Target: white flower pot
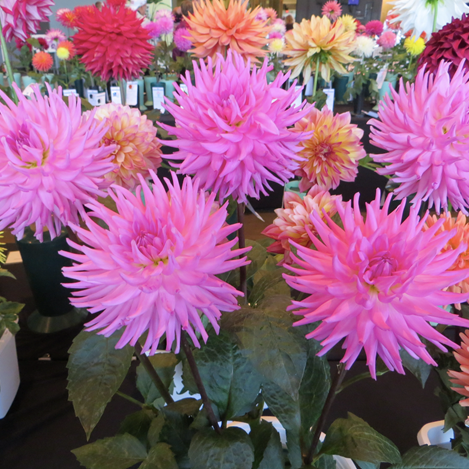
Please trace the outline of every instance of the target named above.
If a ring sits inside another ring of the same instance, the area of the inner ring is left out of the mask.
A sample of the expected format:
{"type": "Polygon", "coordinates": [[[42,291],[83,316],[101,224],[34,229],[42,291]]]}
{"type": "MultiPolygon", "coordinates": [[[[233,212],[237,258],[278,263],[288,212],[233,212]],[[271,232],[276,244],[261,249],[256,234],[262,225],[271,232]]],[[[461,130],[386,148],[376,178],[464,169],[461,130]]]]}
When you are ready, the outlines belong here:
{"type": "Polygon", "coordinates": [[[444,426],[444,420],[429,423],[423,426],[420,430],[417,435],[417,439],[420,446],[431,445],[441,447],[447,449],[451,449],[451,440],[454,439],[454,431],[451,429],[446,432],[443,432],[444,426]]]}
{"type": "Polygon", "coordinates": [[[8,411],[16,395],[19,386],[20,380],[15,338],[7,329],[0,339],[0,419],[4,417],[8,411]]]}

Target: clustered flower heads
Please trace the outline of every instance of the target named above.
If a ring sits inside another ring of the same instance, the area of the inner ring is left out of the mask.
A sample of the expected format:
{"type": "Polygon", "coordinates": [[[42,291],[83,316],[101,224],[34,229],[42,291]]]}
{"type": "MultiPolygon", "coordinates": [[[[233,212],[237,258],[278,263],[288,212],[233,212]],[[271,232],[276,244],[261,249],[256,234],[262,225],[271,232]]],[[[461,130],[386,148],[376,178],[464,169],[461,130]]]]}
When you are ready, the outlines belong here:
{"type": "MultiPolygon", "coordinates": [[[[94,114],[95,119],[105,122],[108,126],[106,133],[103,138],[102,143],[106,145],[114,145],[113,162],[118,166],[106,175],[107,179],[131,190],[139,183],[138,175],[141,174],[144,178],[148,178],[151,170],[156,170],[161,164],[161,146],[156,137],[157,130],[153,123],[137,109],[118,104],[110,103],[98,108],[94,114]]],[[[89,111],[84,115],[92,117],[89,111]]]]}
{"type": "Polygon", "coordinates": [[[327,214],[323,218],[316,212],[312,212],[311,219],[318,236],[311,237],[315,249],[310,249],[292,241],[298,255],[290,254],[298,267],[285,265],[297,276],[284,275],[288,285],[308,295],[303,301],[293,301],[292,309],[296,315],[305,316],[296,325],[311,324],[321,320],[320,325],[305,337],[319,340],[323,348],[318,355],[323,355],[343,339],[343,347],[346,351],[342,360],[348,370],[364,348],[371,375],[376,379],[376,355],[380,356],[390,370],[404,373],[399,350],[404,349],[414,358],[436,365],[420,338],[426,339],[445,352],[446,346],[459,347],[432,327],[428,322],[469,327],[469,321],[446,311],[439,306],[465,301],[469,294],[457,294],[442,290],[459,282],[469,275],[469,270],[448,270],[465,247],[442,253],[442,249],[452,236],[451,231],[435,235],[443,219],[428,230],[423,230],[424,221],[418,217],[419,206],[412,207],[408,218],[402,222],[405,201],[394,211],[388,214],[391,196],[386,199],[384,206],[380,208],[381,195],[378,190],[375,200],[366,206],[366,222],[360,212],[359,194],[345,205],[335,203],[342,225],[334,223],[327,214]]]}
{"type": "Polygon", "coordinates": [[[41,72],[46,72],[50,70],[52,68],[53,64],[53,60],[52,56],[48,53],[47,52],[39,51],[33,56],[32,60],[32,64],[34,68],[41,72]]]}
{"type": "Polygon", "coordinates": [[[266,59],[261,69],[251,68],[250,62],[245,63],[241,55],[228,51],[226,59],[220,56],[214,65],[209,57],[207,65],[201,60],[199,65],[194,61],[195,87],[188,73],[183,79],[188,89],[188,94],[176,87],[175,98],[179,105],[166,100],[166,109],[175,117],[176,127],[159,124],[171,135],[176,135],[178,140],[170,140],[165,143],[180,149],[168,157],[183,162],[178,165],[180,174],[196,174],[203,189],[218,193],[221,201],[231,195],[239,202],[246,202],[248,196],[258,198],[260,193],[267,194],[266,188],[270,190],[269,181],[285,184],[298,166],[298,145],[306,136],[289,128],[306,115],[308,109],[299,109],[291,106],[299,94],[294,86],[285,91],[281,86],[289,77],[280,73],[272,83],[267,84],[266,73],[271,70],[266,59]]]}
{"type": "Polygon", "coordinates": [[[425,49],[419,58],[419,66],[426,65],[426,71],[436,72],[441,62],[446,61],[451,63],[449,71],[452,76],[462,61],[465,61],[465,68],[469,70],[469,15],[464,14],[461,19],[455,19],[440,30],[432,34],[426,45],[425,49]]]}
{"type": "Polygon", "coordinates": [[[268,42],[267,37],[271,28],[264,22],[257,19],[258,8],[252,10],[247,8],[247,0],[231,0],[227,8],[222,0],[202,0],[193,4],[194,12],[189,14],[187,21],[194,49],[190,51],[197,57],[201,58],[210,57],[214,60],[218,54],[225,55],[228,49],[240,54],[246,59],[251,59],[252,62],[257,62],[257,58],[263,57],[267,54],[263,48],[268,42]]]}
{"type": "Polygon", "coordinates": [[[35,236],[42,242],[44,226],[48,228],[52,239],[59,235],[62,225],[77,224],[79,212],[84,204],[100,196],[105,196],[104,190],[110,184],[104,179],[105,174],[114,169],[111,154],[115,147],[101,146],[100,142],[106,130],[105,124],[92,119],[82,119],[80,100],[71,95],[68,100],[68,105],[63,101],[61,88],[52,91],[47,83],[49,97],[42,97],[39,87],[35,87],[35,94],[28,100],[16,86],[19,104],[15,105],[3,92],[0,95],[7,105],[0,104],[0,230],[10,226],[14,235],[21,239],[26,227],[34,223],[36,227],[35,236]]]}
{"type": "Polygon", "coordinates": [[[215,193],[208,196],[200,190],[198,182],[186,177],[181,188],[174,173],[172,183],[166,180],[169,190],[168,194],[155,174],[150,172],[154,183],[151,190],[140,175],[141,186],[137,188],[136,195],[121,187],[115,186],[109,192],[116,203],[118,214],[97,203],[87,204],[92,213],[83,215],[89,231],[77,226],[73,227],[86,245],[68,243],[81,254],[65,252],[61,253],[77,263],[64,269],[64,276],[78,281],[67,286],[75,290],[71,301],[75,306],[87,308],[93,314],[100,313],[87,325],[89,330],[101,329],[100,334],[108,336],[125,327],[117,346],[134,345],[144,332],[149,331],[142,350],[155,354],[161,337],[165,334],[167,351],[176,342],[176,354],[179,350],[181,330],[187,331],[196,346],[200,346],[195,332],[197,331],[205,342],[207,338],[201,315],[205,315],[218,333],[221,311],[233,311],[239,309],[236,297],[243,294],[215,276],[247,264],[246,257],[237,258],[250,248],[231,250],[238,240],[227,241],[226,237],[240,228],[239,224],[229,225],[225,223],[227,215],[226,204],[222,208],[213,207],[215,193]],[[110,229],[103,229],[91,218],[103,220],[110,229]]]}
{"type": "Polygon", "coordinates": [[[447,209],[449,200],[453,208],[467,213],[466,209],[469,205],[469,161],[467,157],[467,147],[469,143],[469,73],[465,73],[461,63],[452,79],[448,72],[450,64],[442,62],[435,76],[424,69],[419,70],[415,83],[400,87],[399,92],[392,90],[392,99],[388,95],[380,107],[378,120],[371,119],[371,140],[374,145],[388,152],[372,156],[375,162],[387,164],[377,172],[383,175],[391,175],[391,181],[400,185],[395,191],[399,199],[415,194],[413,203],[424,200],[439,213],[441,208],[447,209]]]}
{"type": "Polygon", "coordinates": [[[81,61],[85,64],[87,70],[106,81],[111,78],[129,80],[140,75],[143,68],[148,68],[151,62],[153,48],[149,42],[150,36],[147,29],[141,26],[142,21],[138,19],[135,12],[128,8],[115,7],[105,3],[101,12],[95,7],[93,13],[83,11],[83,20],[79,25],[79,30],[74,36],[74,43],[78,55],[82,55],[81,61]]]}
{"type": "Polygon", "coordinates": [[[453,352],[454,356],[460,365],[461,371],[448,370],[448,374],[451,382],[457,386],[451,388],[455,391],[466,398],[461,400],[458,403],[463,407],[469,407],[469,330],[464,331],[466,332],[460,334],[462,341],[460,349],[453,352]]]}
{"type": "Polygon", "coordinates": [[[323,190],[336,189],[341,181],[351,182],[355,180],[358,170],[358,163],[361,158],[365,157],[366,153],[361,143],[363,135],[363,130],[359,129],[355,124],[351,124],[351,113],[335,114],[326,107],[321,111],[313,107],[307,116],[298,121],[295,126],[295,131],[310,134],[309,138],[302,140],[301,145],[299,168],[294,173],[301,177],[300,190],[304,191],[316,184],[323,190]]]}
{"type": "Polygon", "coordinates": [[[0,5],[0,20],[2,25],[3,33],[6,41],[10,41],[14,38],[24,41],[29,38],[31,34],[35,34],[39,28],[41,21],[47,21],[48,16],[52,14],[51,8],[54,4],[54,0],[1,0],[0,5]]]}

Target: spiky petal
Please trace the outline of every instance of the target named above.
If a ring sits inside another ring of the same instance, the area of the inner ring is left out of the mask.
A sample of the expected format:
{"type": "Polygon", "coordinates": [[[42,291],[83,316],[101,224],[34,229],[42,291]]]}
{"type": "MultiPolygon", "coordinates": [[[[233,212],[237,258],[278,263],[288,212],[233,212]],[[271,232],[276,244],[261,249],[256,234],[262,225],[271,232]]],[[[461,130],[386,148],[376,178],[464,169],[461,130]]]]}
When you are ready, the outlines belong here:
{"type": "Polygon", "coordinates": [[[448,374],[451,382],[458,386],[452,387],[453,390],[466,398],[459,401],[459,404],[464,407],[469,407],[469,329],[459,335],[462,341],[460,349],[453,352],[454,356],[460,365],[461,371],[448,370],[448,374]]]}
{"type": "Polygon", "coordinates": [[[179,105],[166,101],[166,108],[176,119],[176,127],[161,125],[172,135],[176,135],[179,139],[164,141],[167,145],[179,148],[179,152],[167,156],[176,160],[183,160],[179,166],[179,173],[194,174],[199,178],[204,189],[217,192],[221,200],[231,195],[240,202],[246,202],[248,196],[258,198],[261,192],[267,194],[266,188],[270,190],[269,181],[284,183],[293,176],[293,171],[298,168],[298,145],[306,136],[289,128],[307,114],[308,110],[291,106],[299,93],[292,86],[288,91],[280,88],[289,77],[280,73],[272,83],[267,84],[266,73],[271,70],[266,60],[260,70],[245,62],[241,55],[229,51],[226,59],[219,57],[214,68],[211,58],[205,63],[201,60],[199,65],[194,61],[195,86],[189,74],[182,78],[188,89],[187,95],[176,85],[175,97],[179,105]]]}
{"type": "Polygon", "coordinates": [[[56,18],[59,23],[68,28],[72,28],[76,27],[78,19],[76,13],[75,14],[72,10],[65,8],[61,8],[63,9],[59,9],[56,13],[56,18]]]}
{"type": "Polygon", "coordinates": [[[53,60],[52,56],[48,53],[47,52],[39,51],[33,56],[32,60],[32,64],[34,68],[41,72],[46,72],[50,70],[52,68],[53,64],[53,60]]]}
{"type": "Polygon", "coordinates": [[[0,230],[10,226],[14,235],[21,239],[26,227],[34,223],[36,227],[35,236],[42,241],[43,230],[47,226],[52,239],[60,233],[62,225],[78,224],[78,215],[84,204],[98,197],[107,195],[102,191],[110,185],[104,178],[105,174],[113,169],[112,156],[113,146],[107,147],[99,144],[107,128],[95,120],[82,118],[80,100],[72,96],[68,97],[68,105],[63,101],[61,88],[52,91],[47,83],[49,97],[43,97],[38,86],[29,100],[16,88],[20,104],[16,105],[4,94],[0,94],[6,105],[0,104],[0,230]]]}
{"type": "Polygon", "coordinates": [[[366,206],[366,222],[360,212],[358,194],[343,207],[340,203],[336,204],[343,227],[335,223],[326,215],[324,220],[315,212],[310,217],[319,236],[311,235],[315,250],[292,243],[297,249],[297,255],[292,254],[292,258],[299,267],[285,266],[297,275],[284,277],[291,287],[308,295],[303,301],[293,301],[294,314],[304,316],[296,325],[303,325],[321,321],[320,325],[306,337],[321,341],[322,348],[321,356],[345,338],[342,347],[347,350],[342,360],[348,370],[364,348],[371,375],[376,379],[376,355],[380,356],[389,369],[404,373],[399,350],[404,348],[413,358],[419,358],[432,365],[436,365],[420,338],[424,338],[446,352],[445,345],[455,348],[459,347],[432,327],[428,322],[469,327],[469,321],[446,311],[439,306],[466,300],[469,294],[455,294],[443,290],[469,276],[469,270],[448,271],[465,246],[442,254],[441,250],[452,236],[451,231],[435,235],[443,219],[431,229],[423,231],[424,220],[418,217],[419,206],[411,208],[408,218],[402,222],[405,201],[394,211],[388,214],[391,196],[386,199],[384,206],[380,208],[381,195],[378,190],[375,200],[366,206]]]}
{"type": "Polygon", "coordinates": [[[328,0],[323,6],[322,11],[322,15],[328,17],[333,23],[338,18],[340,17],[342,13],[342,9],[339,3],[335,0],[328,0]]]}
{"type": "Polygon", "coordinates": [[[168,194],[155,174],[150,172],[154,183],[151,191],[141,176],[136,195],[123,188],[114,186],[110,194],[116,203],[118,214],[97,203],[88,204],[91,214],[83,216],[89,230],[73,227],[86,245],[69,244],[81,253],[61,253],[76,262],[75,266],[63,268],[65,276],[78,281],[67,286],[77,291],[73,293],[72,304],[100,314],[87,324],[89,330],[101,329],[100,334],[107,336],[124,327],[124,332],[116,347],[122,347],[129,342],[132,346],[148,330],[148,334],[143,349],[154,354],[162,336],[166,333],[166,347],[169,351],[175,341],[178,353],[181,331],[185,330],[191,337],[195,345],[199,346],[197,331],[205,342],[208,338],[200,316],[205,315],[217,332],[221,311],[233,311],[239,309],[236,297],[243,294],[215,276],[247,264],[245,257],[237,258],[249,249],[231,250],[238,240],[227,241],[227,236],[239,228],[240,224],[230,225],[224,224],[227,215],[226,204],[222,208],[213,207],[215,194],[208,196],[187,176],[181,188],[174,172],[172,184],[166,179],[169,190],[168,194]],[[104,229],[95,222],[96,218],[105,222],[109,229],[104,229]]]}

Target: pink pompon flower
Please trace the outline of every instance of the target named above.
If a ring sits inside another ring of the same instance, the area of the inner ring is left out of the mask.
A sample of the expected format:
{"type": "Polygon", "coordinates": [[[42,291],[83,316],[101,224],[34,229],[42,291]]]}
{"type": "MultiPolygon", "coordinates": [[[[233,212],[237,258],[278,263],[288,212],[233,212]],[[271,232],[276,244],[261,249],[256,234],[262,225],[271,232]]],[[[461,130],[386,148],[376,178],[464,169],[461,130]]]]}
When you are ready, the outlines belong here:
{"type": "Polygon", "coordinates": [[[165,16],[162,17],[155,21],[157,22],[159,29],[160,27],[161,34],[171,34],[173,31],[174,26],[174,22],[172,18],[169,18],[165,16]]]}
{"type": "Polygon", "coordinates": [[[391,31],[386,31],[378,38],[377,43],[380,46],[385,50],[387,50],[393,48],[396,44],[397,38],[396,34],[391,31]]]}
{"type": "Polygon", "coordinates": [[[154,18],[156,20],[158,20],[162,18],[167,18],[173,21],[174,21],[172,11],[166,8],[163,8],[156,11],[154,18]]]}
{"type": "Polygon", "coordinates": [[[6,40],[10,41],[15,37],[25,42],[31,34],[35,34],[39,28],[41,21],[47,21],[47,17],[52,14],[51,8],[54,4],[54,0],[1,0],[0,5],[0,20],[3,27],[3,33],[6,40]]]}
{"type": "Polygon", "coordinates": [[[340,17],[342,13],[342,9],[339,3],[335,0],[328,0],[324,5],[322,9],[322,15],[328,17],[331,21],[335,21],[340,17]]]}
{"type": "Polygon", "coordinates": [[[52,67],[54,62],[52,56],[48,53],[43,51],[39,51],[34,55],[32,59],[32,63],[33,67],[37,69],[40,72],[45,72],[49,71],[52,67]]]}
{"type": "Polygon", "coordinates": [[[181,150],[167,157],[177,160],[183,160],[179,166],[179,174],[196,174],[204,188],[219,193],[220,201],[232,194],[238,202],[246,202],[248,196],[258,198],[261,192],[267,194],[266,188],[271,190],[269,181],[286,183],[298,166],[298,145],[307,135],[293,131],[290,127],[307,114],[309,108],[296,108],[291,106],[299,94],[293,85],[288,91],[280,88],[290,75],[279,74],[272,83],[267,84],[266,75],[271,69],[266,60],[260,69],[251,67],[250,60],[246,63],[240,54],[229,51],[225,60],[220,54],[214,67],[210,57],[207,64],[194,62],[195,86],[188,73],[182,79],[188,88],[188,93],[182,92],[176,84],[175,97],[180,106],[167,100],[166,109],[176,118],[176,127],[161,125],[172,135],[176,135],[177,139],[164,142],[181,150]]]}
{"type": "Polygon", "coordinates": [[[399,350],[404,349],[414,358],[420,358],[429,364],[436,365],[420,338],[424,338],[446,352],[445,345],[458,349],[458,346],[432,327],[428,322],[469,327],[469,321],[446,311],[439,306],[465,301],[469,295],[452,293],[444,290],[468,277],[469,270],[449,271],[451,266],[465,247],[441,253],[442,249],[452,236],[451,231],[435,235],[443,220],[427,230],[423,231],[424,221],[418,217],[419,206],[412,207],[408,218],[402,222],[405,201],[394,211],[388,214],[391,196],[387,197],[384,207],[380,208],[381,195],[378,190],[375,200],[366,206],[366,222],[360,213],[359,194],[345,205],[336,203],[341,225],[334,223],[327,214],[322,218],[317,212],[313,212],[311,219],[318,236],[311,236],[315,249],[310,249],[293,242],[298,254],[291,257],[299,267],[285,266],[297,276],[284,275],[288,285],[308,295],[303,301],[293,301],[294,314],[304,316],[296,325],[304,325],[322,321],[318,327],[305,337],[320,340],[323,348],[318,355],[323,355],[343,339],[342,348],[347,350],[341,361],[349,369],[364,348],[371,375],[376,379],[376,356],[379,355],[389,369],[404,374],[399,350]]]}
{"type": "Polygon", "coordinates": [[[48,227],[52,239],[60,233],[62,225],[77,224],[79,213],[85,203],[107,195],[102,191],[110,185],[104,178],[105,174],[114,169],[111,154],[115,147],[100,145],[106,129],[105,124],[90,118],[82,118],[80,100],[72,96],[68,97],[68,105],[63,101],[61,88],[52,91],[47,83],[49,97],[43,97],[38,86],[29,100],[15,87],[20,102],[17,106],[1,91],[0,95],[7,105],[0,104],[0,231],[7,227],[12,227],[14,236],[21,238],[27,225],[36,224],[35,237],[42,241],[44,227],[48,227]]]}
{"type": "Polygon", "coordinates": [[[53,48],[56,49],[59,42],[66,41],[67,37],[61,30],[57,29],[52,29],[48,31],[47,31],[45,39],[47,43],[48,46],[53,48]]]}
{"type": "Polygon", "coordinates": [[[283,39],[283,35],[279,32],[271,32],[269,35],[269,39],[273,40],[274,39],[283,39]]]}
{"type": "Polygon", "coordinates": [[[185,28],[180,28],[175,31],[173,38],[174,38],[174,42],[177,48],[181,51],[185,52],[189,50],[192,46],[192,44],[188,30],[185,28]]]}
{"type": "Polygon", "coordinates": [[[162,33],[161,28],[159,22],[147,22],[143,27],[147,30],[149,35],[151,39],[156,39],[160,37],[162,33]]]}
{"type": "Polygon", "coordinates": [[[461,347],[459,350],[453,352],[454,356],[460,365],[461,372],[449,370],[448,373],[451,382],[457,386],[451,389],[466,398],[461,400],[458,403],[463,407],[469,407],[469,330],[467,330],[463,333],[459,333],[462,340],[461,347]]]}
{"type": "Polygon", "coordinates": [[[208,340],[201,316],[205,315],[218,333],[221,311],[233,311],[239,309],[236,297],[243,294],[215,276],[247,264],[246,257],[237,258],[250,249],[232,249],[238,240],[227,241],[227,236],[240,228],[239,224],[229,225],[224,222],[227,216],[226,203],[222,208],[213,207],[215,193],[208,196],[200,190],[198,182],[186,177],[181,188],[174,172],[172,184],[166,179],[169,190],[168,194],[155,174],[151,172],[153,183],[151,190],[140,175],[141,186],[136,189],[136,195],[121,187],[115,186],[109,193],[116,203],[117,213],[96,202],[86,205],[92,212],[83,216],[89,231],[77,226],[73,227],[86,245],[69,244],[81,254],[65,252],[60,253],[76,262],[73,266],[64,268],[64,275],[79,282],[66,285],[75,290],[71,301],[75,306],[86,308],[92,313],[101,313],[87,324],[89,330],[101,329],[100,334],[109,336],[119,329],[126,328],[116,347],[122,347],[128,343],[132,345],[148,330],[148,335],[142,350],[155,354],[162,335],[166,334],[166,349],[170,350],[175,340],[177,354],[179,350],[181,330],[187,331],[196,346],[200,346],[195,332],[200,332],[202,340],[208,340]],[[96,218],[102,220],[110,229],[104,229],[95,222],[96,218]]]}
{"type": "Polygon", "coordinates": [[[367,23],[365,27],[365,33],[370,36],[380,36],[383,32],[384,26],[382,22],[378,20],[372,20],[367,23]]]}
{"type": "Polygon", "coordinates": [[[290,240],[294,241],[301,246],[309,247],[313,244],[311,238],[311,234],[317,234],[311,219],[312,212],[318,213],[320,217],[323,217],[324,210],[331,218],[337,211],[336,204],[336,200],[340,202],[342,200],[341,196],[331,196],[329,192],[321,190],[318,186],[313,186],[303,200],[300,195],[292,192],[285,192],[284,197],[284,208],[275,210],[277,217],[262,233],[266,236],[276,240],[273,244],[269,246],[268,251],[277,254],[283,254],[284,256],[282,263],[291,263],[291,256],[290,258],[291,247],[290,240]]]}
{"type": "Polygon", "coordinates": [[[450,63],[442,62],[435,75],[426,72],[424,68],[419,71],[415,83],[400,86],[399,92],[392,90],[392,97],[386,97],[380,106],[378,119],[371,119],[371,141],[375,146],[385,149],[388,153],[371,155],[375,162],[387,164],[384,168],[378,170],[379,174],[392,176],[390,180],[400,185],[395,191],[399,199],[415,194],[413,201],[428,200],[430,209],[433,205],[439,214],[441,206],[446,210],[448,206],[448,200],[454,208],[467,214],[466,208],[469,204],[469,160],[466,153],[469,143],[469,73],[465,72],[462,62],[452,79],[448,71],[450,63]]]}

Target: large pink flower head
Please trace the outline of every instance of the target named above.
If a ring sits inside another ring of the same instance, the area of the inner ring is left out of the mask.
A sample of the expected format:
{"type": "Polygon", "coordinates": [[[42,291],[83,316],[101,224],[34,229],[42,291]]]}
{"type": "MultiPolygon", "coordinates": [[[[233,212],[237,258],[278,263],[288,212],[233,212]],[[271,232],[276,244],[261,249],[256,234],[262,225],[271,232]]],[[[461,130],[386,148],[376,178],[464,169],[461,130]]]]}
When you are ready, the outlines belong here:
{"type": "Polygon", "coordinates": [[[70,95],[68,105],[63,101],[61,88],[52,91],[47,83],[49,97],[43,97],[37,86],[32,97],[28,99],[16,88],[20,104],[16,105],[2,92],[0,95],[7,105],[0,104],[0,230],[11,226],[14,234],[21,239],[26,227],[34,223],[36,226],[35,237],[42,241],[44,227],[48,227],[52,239],[60,233],[62,225],[78,224],[78,215],[84,204],[98,197],[107,195],[103,191],[109,184],[104,177],[106,173],[113,170],[112,156],[113,146],[101,146],[100,142],[106,131],[106,126],[92,118],[82,118],[80,100],[70,95]]]}
{"type": "Polygon", "coordinates": [[[65,276],[79,282],[66,285],[79,291],[73,293],[72,304],[89,309],[90,313],[101,313],[87,325],[89,330],[102,329],[99,333],[108,336],[125,326],[124,332],[117,346],[122,347],[128,343],[134,345],[144,332],[149,331],[143,350],[154,354],[162,336],[166,333],[166,346],[169,351],[175,340],[178,353],[181,330],[187,331],[195,345],[200,346],[195,331],[200,332],[203,340],[208,340],[200,315],[205,315],[217,331],[221,311],[233,311],[239,309],[236,297],[243,294],[215,276],[247,264],[246,258],[235,258],[250,249],[231,250],[238,240],[227,241],[226,237],[238,229],[240,225],[226,225],[225,220],[227,215],[226,204],[221,208],[213,207],[215,194],[208,196],[199,189],[198,181],[193,182],[189,177],[185,178],[181,188],[173,172],[173,183],[166,181],[169,188],[168,194],[155,174],[151,172],[154,183],[152,191],[142,178],[135,195],[122,187],[114,186],[110,194],[117,204],[117,213],[96,202],[87,206],[92,212],[84,217],[89,230],[73,226],[86,245],[69,244],[82,254],[61,253],[78,263],[64,269],[65,276]],[[89,217],[103,220],[110,229],[104,229],[89,217]]]}
{"type": "Polygon", "coordinates": [[[429,322],[467,327],[469,321],[446,311],[438,306],[465,301],[469,295],[452,293],[443,290],[467,277],[469,270],[449,270],[465,245],[451,251],[440,252],[454,232],[436,233],[443,219],[424,232],[425,220],[418,217],[419,206],[414,206],[406,220],[402,221],[405,201],[394,211],[388,214],[391,196],[386,199],[384,206],[380,209],[380,194],[378,190],[375,200],[366,207],[366,222],[360,212],[358,193],[352,206],[351,200],[344,207],[337,202],[337,208],[343,227],[333,222],[327,214],[323,218],[315,211],[310,217],[318,236],[310,235],[315,249],[310,249],[292,242],[297,249],[297,255],[291,255],[299,267],[287,266],[297,277],[285,276],[287,283],[292,287],[308,295],[303,301],[294,301],[290,309],[299,309],[294,313],[305,317],[295,324],[300,325],[323,321],[308,337],[321,341],[323,355],[343,339],[346,352],[342,360],[350,368],[357,358],[361,350],[365,349],[371,375],[376,379],[376,355],[380,356],[389,369],[404,373],[399,351],[404,348],[413,358],[421,358],[427,363],[436,365],[420,338],[424,338],[446,352],[444,345],[459,347],[432,327],[429,322]]]}
{"type": "Polygon", "coordinates": [[[51,8],[54,4],[54,0],[0,0],[0,19],[3,29],[3,33],[6,40],[10,41],[14,38],[24,41],[29,38],[31,34],[35,34],[39,28],[41,21],[47,21],[47,17],[52,14],[51,8]]]}
{"type": "Polygon", "coordinates": [[[323,6],[322,11],[322,15],[328,17],[331,21],[335,21],[341,16],[342,12],[342,8],[339,3],[335,0],[328,0],[323,6]]]}
{"type": "Polygon", "coordinates": [[[469,204],[469,160],[468,156],[469,140],[469,73],[465,73],[463,61],[452,79],[448,71],[450,64],[442,62],[434,76],[422,69],[418,73],[415,83],[400,87],[399,92],[392,90],[392,99],[388,95],[380,106],[378,120],[372,118],[371,125],[372,143],[378,147],[385,149],[387,153],[372,156],[375,162],[387,164],[384,168],[378,170],[379,174],[390,175],[393,182],[401,185],[395,191],[399,199],[415,194],[413,202],[428,200],[430,209],[433,205],[439,214],[441,206],[447,210],[448,200],[455,209],[460,209],[467,215],[466,208],[469,204]]]}
{"type": "Polygon", "coordinates": [[[270,189],[269,181],[286,183],[298,166],[298,145],[306,135],[294,132],[288,128],[305,116],[308,110],[291,106],[299,94],[293,85],[288,91],[280,88],[290,75],[280,73],[272,83],[267,84],[266,73],[271,70],[266,60],[260,69],[252,68],[249,60],[245,63],[242,55],[229,51],[226,58],[219,56],[214,67],[210,57],[207,65],[201,60],[199,65],[194,61],[195,86],[191,81],[189,73],[182,80],[188,88],[187,94],[176,85],[175,97],[180,106],[167,101],[166,107],[176,120],[176,127],[161,125],[172,135],[176,135],[178,139],[164,142],[180,150],[169,157],[183,162],[179,166],[179,173],[194,174],[199,178],[204,189],[219,193],[220,201],[232,194],[238,202],[245,202],[248,196],[259,198],[260,192],[267,194],[266,189],[270,189]]]}

